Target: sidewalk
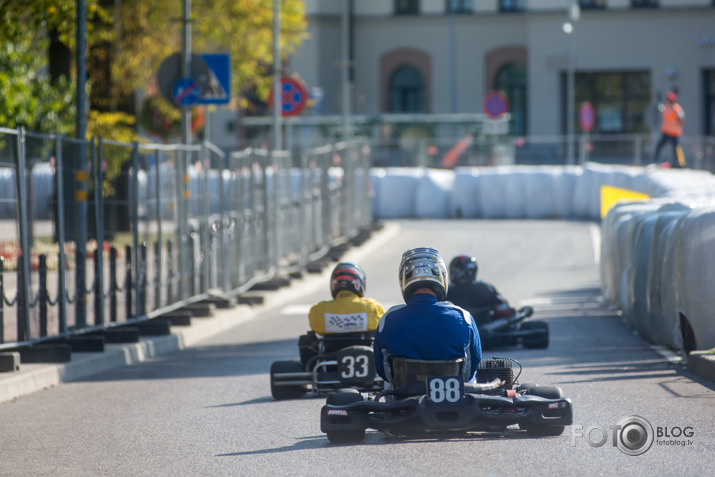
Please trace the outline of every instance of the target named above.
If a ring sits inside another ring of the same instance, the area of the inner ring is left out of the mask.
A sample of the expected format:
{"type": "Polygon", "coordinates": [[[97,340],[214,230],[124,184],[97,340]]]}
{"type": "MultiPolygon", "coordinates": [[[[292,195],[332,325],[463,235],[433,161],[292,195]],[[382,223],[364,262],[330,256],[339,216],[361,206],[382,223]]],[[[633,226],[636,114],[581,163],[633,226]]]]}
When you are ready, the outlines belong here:
{"type": "MultiPolygon", "coordinates": [[[[19,371],[0,373],[0,402],[12,400],[62,383],[78,380],[122,366],[136,364],[151,358],[192,346],[200,341],[251,319],[260,314],[322,287],[327,289],[332,268],[329,264],[320,274],[303,273],[302,278],[291,280],[289,285],[274,291],[265,291],[262,305],[238,305],[233,308],[215,310],[212,316],[192,319],[190,326],[172,326],[170,335],[154,337],[140,337],[139,343],[123,344],[106,344],[104,351],[99,353],[73,352],[70,361],[60,364],[21,364],[19,371]]],[[[359,247],[349,248],[340,259],[359,261],[373,250],[390,240],[399,232],[399,225],[394,224],[386,224],[380,229],[372,233],[369,239],[359,247]]]]}

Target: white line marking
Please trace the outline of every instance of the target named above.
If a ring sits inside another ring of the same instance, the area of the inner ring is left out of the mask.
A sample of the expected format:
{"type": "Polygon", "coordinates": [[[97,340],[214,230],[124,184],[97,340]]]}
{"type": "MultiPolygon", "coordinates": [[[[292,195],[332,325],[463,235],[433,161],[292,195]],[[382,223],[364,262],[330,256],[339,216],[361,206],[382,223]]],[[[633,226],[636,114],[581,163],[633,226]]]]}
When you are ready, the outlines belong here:
{"type": "Polygon", "coordinates": [[[281,311],[281,315],[302,315],[307,316],[312,305],[304,305],[298,304],[300,305],[291,305],[284,307],[281,311]]]}

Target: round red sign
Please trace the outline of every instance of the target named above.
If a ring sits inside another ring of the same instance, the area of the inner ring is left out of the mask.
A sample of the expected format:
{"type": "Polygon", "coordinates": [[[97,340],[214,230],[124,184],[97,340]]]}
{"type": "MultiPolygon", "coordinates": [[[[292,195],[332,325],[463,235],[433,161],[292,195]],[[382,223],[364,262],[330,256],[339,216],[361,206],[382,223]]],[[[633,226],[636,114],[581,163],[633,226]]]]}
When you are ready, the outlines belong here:
{"type": "Polygon", "coordinates": [[[579,111],[579,118],[581,129],[586,132],[588,132],[592,130],[595,124],[595,112],[593,107],[590,102],[586,101],[581,104],[579,111]]]}

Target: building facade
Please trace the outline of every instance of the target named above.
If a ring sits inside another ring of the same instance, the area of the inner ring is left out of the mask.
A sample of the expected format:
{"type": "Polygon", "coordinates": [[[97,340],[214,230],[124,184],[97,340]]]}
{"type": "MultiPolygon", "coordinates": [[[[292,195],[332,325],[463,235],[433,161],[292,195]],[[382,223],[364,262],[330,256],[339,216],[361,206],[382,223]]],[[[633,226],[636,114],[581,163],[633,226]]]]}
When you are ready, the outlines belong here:
{"type": "Polygon", "coordinates": [[[348,18],[349,83],[352,114],[369,116],[387,113],[483,113],[485,96],[492,91],[501,91],[508,100],[512,134],[519,136],[563,135],[569,132],[568,118],[579,132],[579,107],[585,101],[592,103],[595,114],[593,134],[631,134],[657,131],[660,121],[656,107],[669,90],[675,90],[687,116],[683,134],[693,136],[715,135],[715,0],[578,0],[578,12],[571,8],[572,0],[305,0],[310,36],[290,59],[287,73],[299,76],[317,98],[309,115],[335,115],[341,113],[343,21],[348,18]],[[569,102],[569,79],[573,77],[573,102],[569,102]]]}

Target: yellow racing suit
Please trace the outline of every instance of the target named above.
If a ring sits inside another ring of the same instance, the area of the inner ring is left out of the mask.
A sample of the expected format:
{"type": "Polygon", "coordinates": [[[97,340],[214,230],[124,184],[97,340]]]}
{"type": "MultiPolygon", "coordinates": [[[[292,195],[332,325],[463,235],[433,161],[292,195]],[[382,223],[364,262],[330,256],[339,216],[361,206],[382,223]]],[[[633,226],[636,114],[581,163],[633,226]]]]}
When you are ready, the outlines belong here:
{"type": "Polygon", "coordinates": [[[328,301],[322,301],[311,307],[309,314],[309,323],[312,330],[319,335],[338,333],[373,331],[377,329],[379,320],[385,312],[384,308],[374,299],[361,297],[349,290],[341,290],[336,295],[334,300],[328,301]]]}

